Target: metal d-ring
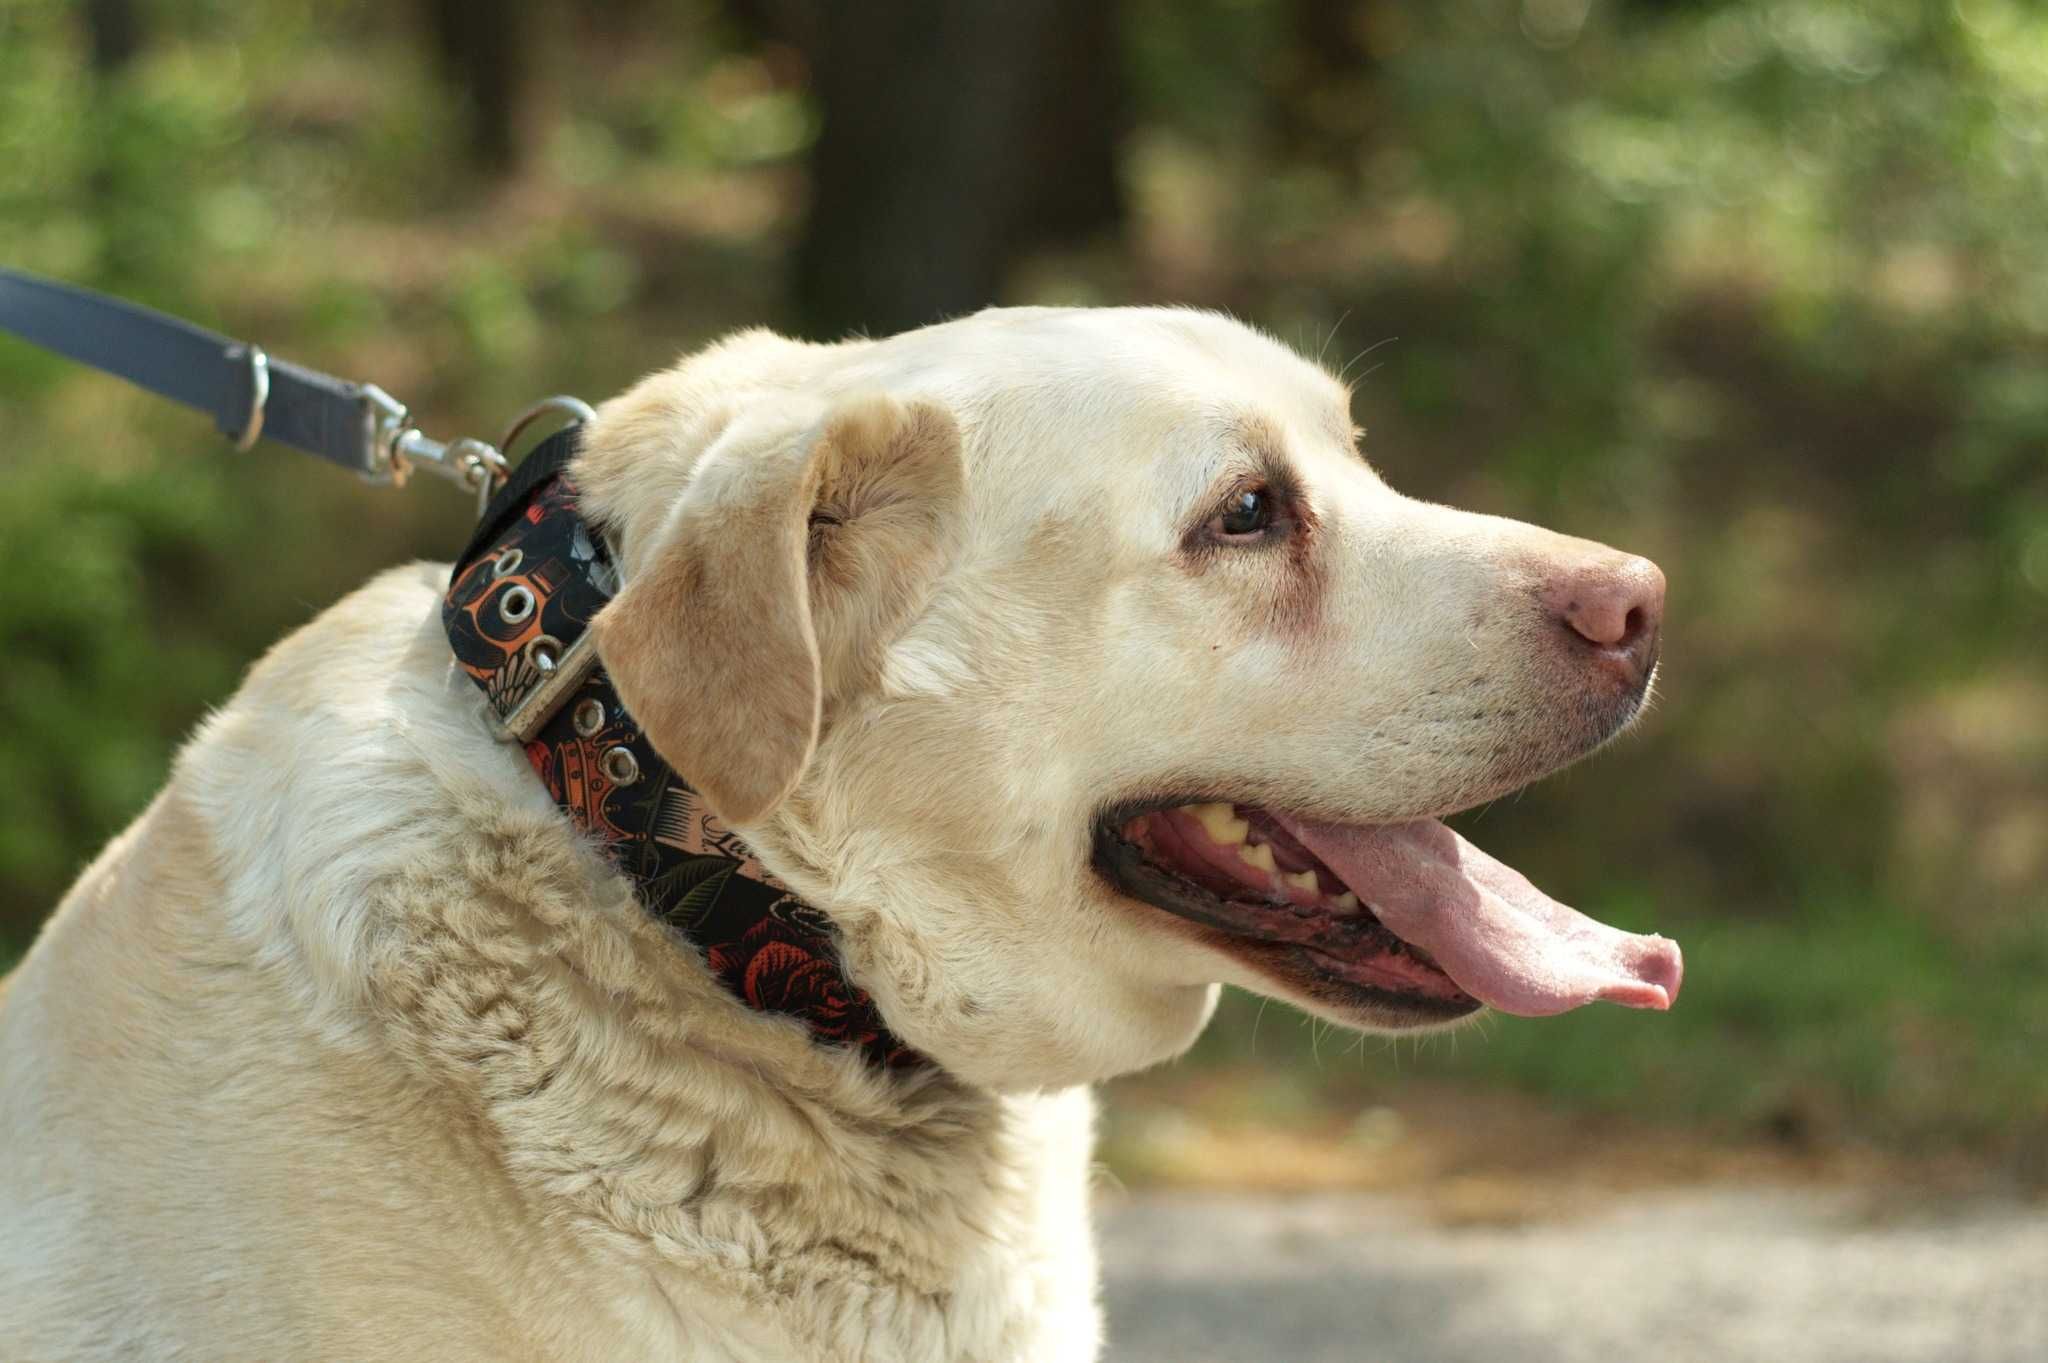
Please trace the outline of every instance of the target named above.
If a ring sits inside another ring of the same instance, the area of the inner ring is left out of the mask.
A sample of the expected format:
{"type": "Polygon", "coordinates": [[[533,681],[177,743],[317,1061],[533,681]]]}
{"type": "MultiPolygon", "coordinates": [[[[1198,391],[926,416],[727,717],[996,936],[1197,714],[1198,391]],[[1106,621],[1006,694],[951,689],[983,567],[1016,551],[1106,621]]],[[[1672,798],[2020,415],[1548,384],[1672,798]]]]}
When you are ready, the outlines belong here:
{"type": "Polygon", "coordinates": [[[238,452],[247,452],[256,444],[261,435],[270,387],[270,376],[267,355],[259,346],[250,344],[236,348],[245,350],[250,375],[251,393],[249,413],[242,432],[236,439],[235,448],[238,452]]]}
{"type": "Polygon", "coordinates": [[[516,417],[495,448],[509,456],[514,442],[521,433],[535,421],[552,411],[568,414],[574,422],[587,423],[596,419],[594,409],[577,397],[559,394],[544,398],[532,404],[516,417]]]}

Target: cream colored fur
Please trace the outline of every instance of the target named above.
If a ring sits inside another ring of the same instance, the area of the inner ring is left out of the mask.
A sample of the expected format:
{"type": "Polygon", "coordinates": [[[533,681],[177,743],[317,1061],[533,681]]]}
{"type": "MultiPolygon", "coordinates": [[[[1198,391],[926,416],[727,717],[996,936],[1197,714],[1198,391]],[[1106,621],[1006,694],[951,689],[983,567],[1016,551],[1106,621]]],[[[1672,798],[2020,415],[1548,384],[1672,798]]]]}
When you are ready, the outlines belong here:
{"type": "Polygon", "coordinates": [[[1087,866],[1089,821],[1108,799],[1183,790],[1362,819],[1434,814],[1519,784],[1586,746],[1553,705],[1559,680],[1523,609],[1543,566],[1594,547],[1399,498],[1355,454],[1345,393],[1327,375],[1244,327],[1190,311],[999,311],[886,341],[812,347],[748,332],[648,380],[602,409],[580,468],[590,505],[622,543],[628,585],[600,626],[606,662],[655,741],[743,831],[764,862],[835,918],[852,974],[935,1070],[883,1075],[734,1000],[568,828],[517,751],[491,742],[437,624],[444,566],[389,571],[275,648],[181,752],[164,792],[79,880],[0,999],[0,1359],[1086,1361],[1100,1336],[1088,1211],[1091,1082],[1177,1055],[1208,1020],[1219,980],[1286,992],[1170,918],[1112,894],[1087,866]],[[1317,557],[1185,554],[1182,536],[1243,467],[1284,459],[1317,512],[1317,557]]]}

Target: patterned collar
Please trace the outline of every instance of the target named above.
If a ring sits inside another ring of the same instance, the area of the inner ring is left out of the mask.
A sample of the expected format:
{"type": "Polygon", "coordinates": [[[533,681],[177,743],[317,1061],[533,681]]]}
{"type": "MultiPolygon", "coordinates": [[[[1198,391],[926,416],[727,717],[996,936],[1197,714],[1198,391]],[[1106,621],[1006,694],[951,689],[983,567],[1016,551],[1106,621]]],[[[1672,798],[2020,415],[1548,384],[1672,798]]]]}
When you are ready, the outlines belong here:
{"type": "Polygon", "coordinates": [[[443,609],[443,625],[458,664],[484,692],[504,737],[520,743],[555,802],[633,884],[642,906],[703,952],[709,967],[733,993],[758,1010],[798,1017],[822,1043],[859,1047],[874,1064],[892,1068],[923,1064],[925,1059],[889,1032],[871,998],[844,975],[829,919],[775,878],[663,760],[622,706],[588,639],[587,626],[618,588],[618,575],[606,546],[577,513],[577,491],[565,471],[575,451],[574,426],[536,447],[492,503],[454,569],[443,609]]]}

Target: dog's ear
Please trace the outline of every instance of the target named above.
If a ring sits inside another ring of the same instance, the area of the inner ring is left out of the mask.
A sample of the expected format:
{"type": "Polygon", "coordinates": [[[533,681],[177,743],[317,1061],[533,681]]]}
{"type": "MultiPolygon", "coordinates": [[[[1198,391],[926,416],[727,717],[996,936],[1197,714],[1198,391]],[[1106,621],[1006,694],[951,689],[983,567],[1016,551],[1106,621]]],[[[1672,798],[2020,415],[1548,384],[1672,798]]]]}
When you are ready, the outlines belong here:
{"type": "Polygon", "coordinates": [[[943,408],[870,396],[842,401],[806,430],[762,434],[755,423],[734,422],[699,460],[667,522],[618,595],[593,622],[600,655],[621,698],[659,753],[730,825],[752,823],[787,797],[812,758],[826,706],[871,671],[882,650],[924,602],[956,542],[964,478],[957,425],[943,408]]]}

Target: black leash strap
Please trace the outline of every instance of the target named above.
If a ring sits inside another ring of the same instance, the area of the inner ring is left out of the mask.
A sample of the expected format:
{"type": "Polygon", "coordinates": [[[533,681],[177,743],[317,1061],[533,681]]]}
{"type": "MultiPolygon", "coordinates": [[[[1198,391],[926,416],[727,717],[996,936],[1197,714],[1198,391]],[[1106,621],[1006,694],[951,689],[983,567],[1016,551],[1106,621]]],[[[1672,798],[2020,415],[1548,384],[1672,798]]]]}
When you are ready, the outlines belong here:
{"type": "MultiPolygon", "coordinates": [[[[153,393],[202,410],[243,450],[263,437],[350,469],[371,482],[402,485],[414,469],[425,469],[471,490],[481,511],[508,471],[499,448],[469,437],[445,443],[428,438],[412,423],[408,409],[374,384],[358,384],[267,356],[260,347],[229,338],[159,312],[85,289],[0,267],[0,331],[125,379],[153,393]]],[[[555,397],[535,405],[514,424],[513,435],[545,410],[556,409],[587,420],[591,409],[576,399],[555,397]]]]}
{"type": "Polygon", "coordinates": [[[374,478],[389,473],[376,463],[378,426],[389,410],[404,411],[378,390],[267,357],[260,349],[156,311],[79,288],[0,268],[0,330],[120,377],[147,390],[210,414],[221,432],[245,448],[261,435],[374,478]]]}

